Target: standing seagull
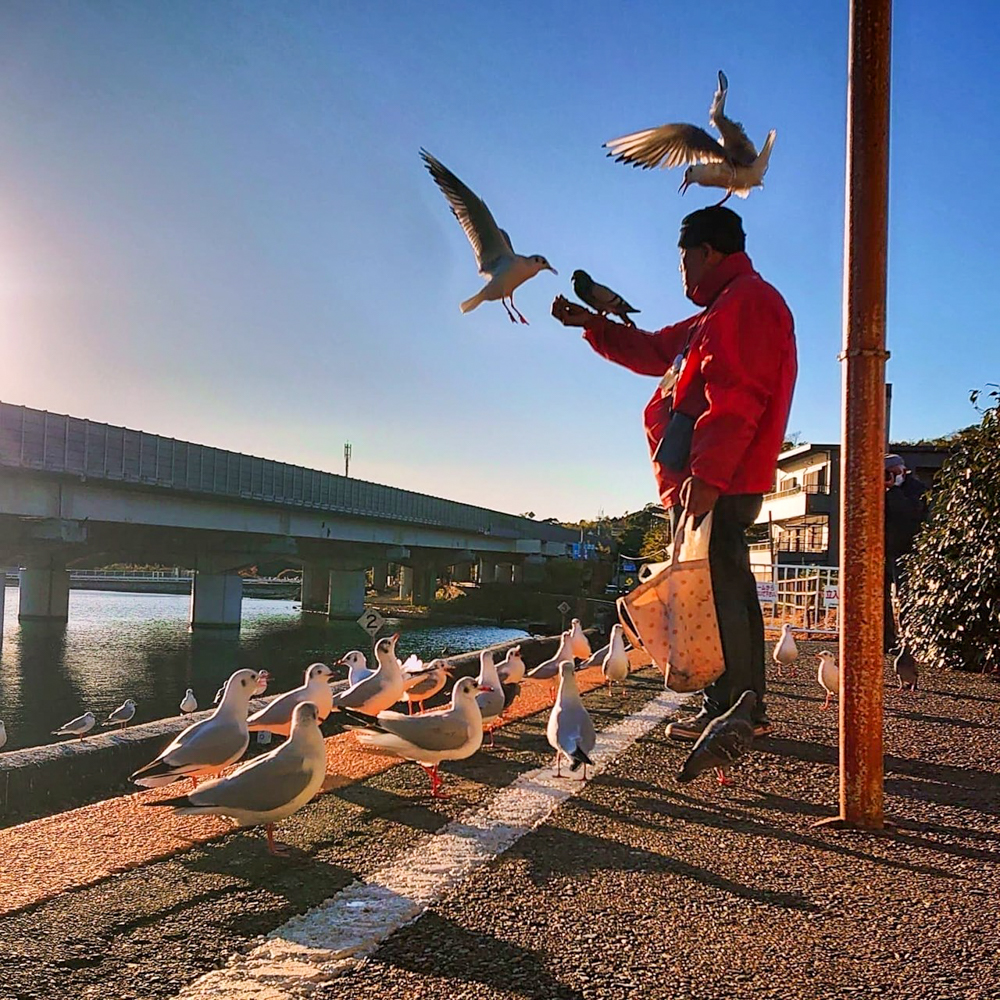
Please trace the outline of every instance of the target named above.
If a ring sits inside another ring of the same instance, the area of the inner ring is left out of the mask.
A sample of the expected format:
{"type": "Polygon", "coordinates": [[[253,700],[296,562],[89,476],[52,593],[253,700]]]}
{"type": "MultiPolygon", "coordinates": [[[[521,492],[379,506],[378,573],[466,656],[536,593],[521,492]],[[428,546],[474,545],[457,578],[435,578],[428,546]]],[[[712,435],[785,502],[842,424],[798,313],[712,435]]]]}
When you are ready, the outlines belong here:
{"type": "Polygon", "coordinates": [[[410,714],[413,714],[413,706],[417,704],[421,713],[424,709],[424,702],[441,691],[452,674],[443,660],[435,659],[425,666],[420,672],[415,675],[415,679],[404,676],[404,698],[408,704],[410,714]]]}
{"type": "Polygon", "coordinates": [[[57,730],[53,731],[52,735],[72,735],[77,736],[81,739],[96,725],[96,719],[92,712],[87,712],[82,715],[68,722],[57,730]]]}
{"type": "Polygon", "coordinates": [[[313,663],[305,672],[304,682],[301,686],[273,699],[267,706],[250,717],[247,724],[250,732],[266,731],[278,735],[289,737],[295,708],[299,703],[310,702],[316,707],[319,721],[323,722],[332,710],[332,693],[329,683],[335,678],[331,668],[322,663],[313,663]]]}
{"type": "Polygon", "coordinates": [[[348,666],[348,687],[353,686],[365,678],[371,675],[375,671],[368,669],[367,660],[364,653],[358,650],[353,650],[345,655],[338,663],[348,666]]]}
{"type": "MultiPolygon", "coordinates": [[[[572,635],[571,630],[567,630],[561,634],[560,644],[554,656],[538,665],[526,673],[526,680],[551,680],[558,676],[560,664],[565,660],[573,661],[572,635]]],[[[554,703],[556,691],[553,686],[550,691],[554,703]]]]}
{"type": "Polygon", "coordinates": [[[828,651],[823,651],[818,654],[820,660],[817,676],[818,682],[827,694],[822,709],[828,709],[832,697],[839,695],[839,669],[834,654],[828,651]]]}
{"type": "Polygon", "coordinates": [[[894,660],[894,672],[898,680],[900,690],[907,689],[911,692],[916,692],[918,681],[918,664],[909,649],[904,645],[894,660]]]}
{"type": "Polygon", "coordinates": [[[707,770],[714,768],[720,785],[728,784],[727,776],[732,766],[752,745],[755,730],[750,716],[756,703],[756,695],[751,691],[745,691],[728,711],[710,722],[703,731],[685,762],[677,778],[679,782],[686,783],[692,781],[707,770]]]}
{"type": "Polygon", "coordinates": [[[108,717],[102,725],[106,727],[108,726],[120,724],[124,730],[127,726],[128,722],[134,717],[136,710],[136,702],[131,699],[127,699],[123,704],[110,713],[108,717]]]}
{"type": "Polygon", "coordinates": [[[581,621],[577,618],[571,619],[570,638],[573,657],[578,659],[585,660],[592,655],[592,650],[588,639],[582,629],[581,621]]]}
{"type": "Polygon", "coordinates": [[[219,815],[231,818],[241,827],[265,824],[269,851],[273,854],[287,854],[287,848],[274,842],[273,827],[275,823],[291,815],[311,800],[322,786],[326,771],[325,749],[316,706],[310,702],[299,702],[292,713],[289,738],[272,751],[244,764],[230,775],[206,782],[186,795],[143,804],[156,807],[169,806],[179,815],[219,815]]]}
{"type": "Polygon", "coordinates": [[[596,743],[596,733],[590,716],[582,702],[576,680],[573,660],[565,660],[559,664],[560,681],[557,697],[550,713],[546,730],[548,742],[556,752],[556,777],[560,776],[561,759],[565,756],[570,763],[570,770],[574,772],[584,764],[584,780],[586,780],[586,764],[593,764],[590,755],[596,743]]]}
{"type": "Polygon", "coordinates": [[[782,667],[789,666],[793,675],[795,671],[792,665],[798,656],[798,650],[792,634],[792,627],[791,623],[785,623],[782,628],[782,633],[773,650],[773,659],[777,666],[778,675],[782,676],[782,667]]]}
{"type": "Polygon", "coordinates": [[[179,705],[181,713],[188,714],[195,712],[198,708],[198,704],[192,689],[187,688],[184,696],[179,705]]]}
{"type": "Polygon", "coordinates": [[[513,647],[508,650],[504,660],[497,664],[497,670],[499,678],[503,684],[519,684],[524,679],[526,668],[518,645],[513,647]]]}
{"type": "Polygon", "coordinates": [[[602,663],[602,673],[608,685],[608,693],[611,694],[614,682],[619,682],[622,687],[622,694],[624,698],[624,681],[628,677],[630,664],[624,643],[622,624],[616,623],[612,626],[610,648],[602,663]]]}
{"type": "Polygon", "coordinates": [[[623,136],[603,144],[617,161],[648,169],[660,166],[666,168],[689,164],[679,190],[683,193],[692,184],[726,189],[727,195],[717,204],[722,205],[734,193],[745,199],[753,187],[762,186],[776,135],[775,129],[770,131],[759,154],[741,124],[724,116],[729,81],[720,69],[718,76],[718,86],[709,113],[710,122],[719,133],[721,142],[699,127],[686,123],[672,123],[623,136]]]}
{"type": "MultiPolygon", "coordinates": [[[[440,761],[459,760],[472,756],[481,746],[483,734],[482,718],[476,699],[478,684],[473,678],[463,677],[455,683],[450,704],[444,708],[410,716],[394,711],[380,712],[376,720],[369,720],[366,728],[355,730],[359,742],[376,750],[418,763],[429,776],[434,798],[448,798],[447,794],[441,791],[442,780],[437,772],[440,761]]],[[[347,713],[357,718],[354,712],[347,713]]]]}
{"type": "Polygon", "coordinates": [[[189,776],[197,785],[197,778],[216,775],[242,756],[248,745],[247,713],[250,700],[266,688],[267,672],[242,669],[233,673],[226,683],[221,701],[211,716],[186,728],[151,762],[132,774],[131,781],[145,787],[157,787],[189,776]]]}
{"type": "Polygon", "coordinates": [[[8,737],[3,720],[0,720],[0,750],[7,743],[8,737]]]}
{"type": "Polygon", "coordinates": [[[431,175],[447,199],[455,216],[463,228],[474,250],[480,275],[489,282],[480,292],[460,304],[462,313],[469,312],[485,301],[501,300],[512,323],[516,322],[514,312],[523,324],[529,323],[514,304],[513,295],[515,289],[544,269],[557,273],[544,256],[534,255],[527,257],[515,253],[509,235],[498,226],[486,204],[447,168],[425,150],[421,150],[421,155],[431,175]]]}
{"type": "Polygon", "coordinates": [[[494,743],[493,731],[506,707],[506,700],[492,652],[488,649],[483,649],[480,654],[481,667],[477,680],[479,691],[476,698],[484,725],[489,722],[490,746],[494,743]]]}
{"type": "Polygon", "coordinates": [[[602,316],[608,313],[618,316],[629,326],[634,328],[635,324],[628,314],[641,312],[628,304],[622,296],[601,284],[594,282],[588,273],[579,269],[573,272],[572,278],[575,295],[585,304],[594,309],[602,316]]]}
{"type": "Polygon", "coordinates": [[[379,665],[375,671],[350,687],[334,695],[332,700],[334,709],[348,709],[365,715],[376,716],[401,700],[404,692],[404,683],[400,665],[395,649],[400,634],[380,639],[375,645],[375,655],[379,665]]]}

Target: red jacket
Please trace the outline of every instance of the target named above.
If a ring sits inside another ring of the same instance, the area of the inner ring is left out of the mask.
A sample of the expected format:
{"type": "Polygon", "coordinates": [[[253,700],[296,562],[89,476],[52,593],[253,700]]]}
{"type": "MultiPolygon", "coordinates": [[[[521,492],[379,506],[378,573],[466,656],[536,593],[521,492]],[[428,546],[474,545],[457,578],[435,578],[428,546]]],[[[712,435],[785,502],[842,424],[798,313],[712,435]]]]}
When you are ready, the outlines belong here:
{"type": "MultiPolygon", "coordinates": [[[[746,253],[731,254],[710,270],[691,295],[703,312],[652,334],[600,318],[591,322],[583,336],[599,354],[640,374],[662,377],[691,340],[674,393],[676,409],[695,418],[689,467],[678,474],[652,461],[663,506],[677,504],[680,484],[692,474],[727,494],[766,493],[772,488],[777,459],[784,437],[797,370],[793,318],[781,294],[758,275],[746,253]]],[[[669,419],[672,398],[663,398],[658,386],[643,415],[651,457],[655,454],[669,419]]]]}

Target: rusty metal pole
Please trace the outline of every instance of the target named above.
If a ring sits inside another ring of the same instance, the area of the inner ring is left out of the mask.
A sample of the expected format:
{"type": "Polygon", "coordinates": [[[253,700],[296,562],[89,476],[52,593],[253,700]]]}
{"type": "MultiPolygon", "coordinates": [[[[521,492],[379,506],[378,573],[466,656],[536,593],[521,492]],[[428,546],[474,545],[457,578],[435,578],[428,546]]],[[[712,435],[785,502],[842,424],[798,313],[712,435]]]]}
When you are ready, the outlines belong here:
{"type": "Polygon", "coordinates": [[[840,825],[877,830],[883,826],[883,722],[884,450],[886,438],[885,351],[891,11],[891,0],[850,0],[847,165],[845,232],[843,391],[843,452],[841,492],[841,628],[840,632],[841,694],[839,701],[840,749],[840,825]]]}

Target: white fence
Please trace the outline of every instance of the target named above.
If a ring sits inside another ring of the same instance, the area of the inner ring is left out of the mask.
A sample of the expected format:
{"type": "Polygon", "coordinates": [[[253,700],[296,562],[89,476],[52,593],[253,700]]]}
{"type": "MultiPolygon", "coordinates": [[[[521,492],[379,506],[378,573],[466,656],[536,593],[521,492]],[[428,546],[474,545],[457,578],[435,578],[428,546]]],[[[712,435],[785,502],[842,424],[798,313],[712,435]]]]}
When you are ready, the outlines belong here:
{"type": "Polygon", "coordinates": [[[838,628],[839,582],[839,567],[778,564],[756,564],[751,567],[756,579],[758,596],[765,614],[776,620],[790,621],[804,628],[820,632],[836,632],[838,628]]]}

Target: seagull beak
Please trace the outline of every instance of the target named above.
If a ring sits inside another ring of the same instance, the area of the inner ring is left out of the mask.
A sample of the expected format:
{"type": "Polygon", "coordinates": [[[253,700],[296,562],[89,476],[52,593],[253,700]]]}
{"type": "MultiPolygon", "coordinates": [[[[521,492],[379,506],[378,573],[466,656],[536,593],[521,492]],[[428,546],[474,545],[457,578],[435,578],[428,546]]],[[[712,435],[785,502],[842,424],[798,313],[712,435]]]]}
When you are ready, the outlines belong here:
{"type": "Polygon", "coordinates": [[[550,264],[547,269],[551,271],[553,274],[558,275],[558,271],[553,267],[550,264]]]}
{"type": "Polygon", "coordinates": [[[679,193],[683,194],[686,193],[687,188],[690,182],[685,178],[678,189],[679,193]]]}
{"type": "Polygon", "coordinates": [[[390,641],[394,644],[397,643],[400,637],[400,633],[396,632],[390,637],[390,641]]]}

